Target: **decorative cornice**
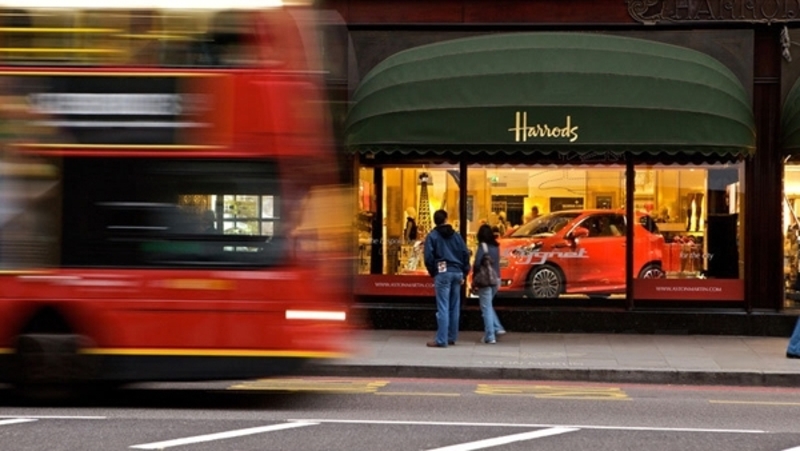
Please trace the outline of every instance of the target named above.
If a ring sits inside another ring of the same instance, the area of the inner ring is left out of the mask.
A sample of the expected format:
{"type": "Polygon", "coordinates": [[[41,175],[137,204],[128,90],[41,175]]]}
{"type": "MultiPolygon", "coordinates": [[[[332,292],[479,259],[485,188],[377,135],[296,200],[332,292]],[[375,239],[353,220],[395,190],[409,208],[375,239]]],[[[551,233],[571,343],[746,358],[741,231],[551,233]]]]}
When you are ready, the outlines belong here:
{"type": "Polygon", "coordinates": [[[800,0],[627,0],[629,14],[632,18],[644,24],[671,23],[721,23],[728,22],[763,23],[768,24],[800,21],[800,0]]]}

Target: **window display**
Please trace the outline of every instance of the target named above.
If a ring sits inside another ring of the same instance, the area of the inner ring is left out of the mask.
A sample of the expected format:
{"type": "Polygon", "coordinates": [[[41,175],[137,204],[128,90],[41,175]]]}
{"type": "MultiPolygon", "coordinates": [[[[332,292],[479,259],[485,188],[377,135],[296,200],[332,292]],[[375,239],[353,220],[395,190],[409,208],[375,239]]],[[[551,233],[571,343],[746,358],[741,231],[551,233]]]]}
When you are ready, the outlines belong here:
{"type": "MultiPolygon", "coordinates": [[[[490,226],[500,241],[500,296],[545,299],[577,297],[625,299],[630,278],[634,279],[634,297],[644,300],[696,299],[701,292],[706,300],[738,300],[743,296],[742,271],[742,243],[740,239],[741,165],[671,166],[636,167],[633,186],[632,273],[627,273],[629,219],[627,210],[625,167],[619,164],[561,166],[468,166],[465,185],[466,242],[474,256],[476,249],[476,232],[483,223],[490,226]]],[[[360,248],[363,255],[365,241],[371,244],[370,252],[380,252],[381,273],[363,263],[371,259],[362,255],[360,273],[427,277],[422,258],[424,238],[432,227],[431,212],[441,207],[447,211],[455,228],[459,228],[459,170],[443,167],[383,168],[382,175],[381,235],[365,226],[360,248]]],[[[370,183],[361,179],[360,192],[370,183]]],[[[411,283],[393,280],[391,284],[411,283]]]]}
{"type": "Polygon", "coordinates": [[[626,282],[624,249],[626,223],[624,211],[625,189],[624,167],[576,165],[558,168],[533,166],[491,167],[474,165],[469,168],[468,196],[474,199],[472,214],[477,219],[467,230],[471,239],[481,223],[489,223],[500,236],[501,296],[546,299],[576,295],[598,297],[618,296],[625,293],[626,282]],[[513,198],[517,202],[497,202],[513,198]]]}
{"type": "MultiPolygon", "coordinates": [[[[636,214],[646,214],[654,220],[651,229],[663,236],[663,244],[657,244],[661,253],[661,264],[666,277],[661,281],[635,280],[635,294],[637,299],[676,300],[699,296],[705,300],[738,300],[743,298],[743,285],[740,280],[743,273],[743,241],[741,237],[741,212],[742,166],[737,163],[698,166],[666,165],[636,167],[634,199],[636,214]]],[[[646,242],[635,237],[634,244],[637,254],[646,242]]],[[[637,229],[635,235],[642,232],[637,229]]]]}
{"type": "Polygon", "coordinates": [[[422,167],[382,168],[383,189],[381,201],[383,207],[381,212],[374,211],[375,206],[373,189],[374,169],[361,169],[359,184],[359,274],[369,274],[373,253],[377,252],[381,259],[382,275],[427,275],[423,260],[423,245],[426,235],[433,227],[432,213],[439,208],[447,210],[450,222],[458,231],[459,223],[459,173],[456,167],[422,167]],[[381,238],[376,240],[373,228],[378,223],[382,228],[381,238]],[[380,222],[375,221],[375,215],[380,215],[380,222]]]}
{"type": "Polygon", "coordinates": [[[800,301],[800,265],[800,222],[798,218],[798,208],[800,208],[800,165],[794,164],[785,165],[784,186],[783,220],[784,242],[784,266],[785,296],[788,306],[792,306],[800,301]]]}

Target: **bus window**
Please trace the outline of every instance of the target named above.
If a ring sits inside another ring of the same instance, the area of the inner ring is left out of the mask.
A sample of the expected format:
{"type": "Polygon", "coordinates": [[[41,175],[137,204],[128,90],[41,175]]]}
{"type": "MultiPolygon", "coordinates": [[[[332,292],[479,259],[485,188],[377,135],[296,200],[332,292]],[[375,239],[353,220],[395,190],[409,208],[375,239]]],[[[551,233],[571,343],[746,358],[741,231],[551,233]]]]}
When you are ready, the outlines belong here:
{"type": "Polygon", "coordinates": [[[64,184],[65,189],[63,260],[65,266],[154,267],[202,267],[235,266],[262,267],[284,263],[285,238],[280,226],[279,207],[281,199],[275,164],[188,160],[180,162],[157,159],[97,159],[91,160],[69,159],[65,161],[64,184]],[[96,182],[89,186],[81,181],[93,176],[96,182]]]}
{"type": "Polygon", "coordinates": [[[60,218],[60,187],[56,163],[44,159],[30,158],[17,156],[11,157],[7,154],[0,161],[0,268],[7,270],[16,270],[33,268],[54,267],[58,265],[58,226],[60,218]]]}

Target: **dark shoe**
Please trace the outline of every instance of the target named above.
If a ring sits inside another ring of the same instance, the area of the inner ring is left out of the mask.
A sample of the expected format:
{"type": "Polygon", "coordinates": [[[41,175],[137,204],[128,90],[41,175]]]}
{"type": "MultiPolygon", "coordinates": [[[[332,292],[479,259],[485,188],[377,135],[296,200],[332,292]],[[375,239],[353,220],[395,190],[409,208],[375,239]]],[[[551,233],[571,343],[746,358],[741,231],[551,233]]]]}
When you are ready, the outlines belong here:
{"type": "Polygon", "coordinates": [[[787,358],[794,359],[800,359],[800,355],[795,354],[791,354],[787,352],[786,355],[787,358]]]}
{"type": "Polygon", "coordinates": [[[428,347],[434,347],[443,348],[447,347],[446,345],[438,344],[438,343],[434,341],[429,341],[431,342],[427,342],[426,345],[428,347]]]}
{"type": "Polygon", "coordinates": [[[455,341],[448,341],[448,345],[455,345],[455,341]]]}

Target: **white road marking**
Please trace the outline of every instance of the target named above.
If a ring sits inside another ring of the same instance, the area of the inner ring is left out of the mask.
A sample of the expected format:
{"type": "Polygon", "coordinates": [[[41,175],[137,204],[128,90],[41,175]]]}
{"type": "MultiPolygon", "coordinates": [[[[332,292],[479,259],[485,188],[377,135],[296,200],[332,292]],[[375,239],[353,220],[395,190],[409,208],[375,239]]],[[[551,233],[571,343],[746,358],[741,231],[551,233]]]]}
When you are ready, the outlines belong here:
{"type": "Polygon", "coordinates": [[[184,438],[146,444],[130,446],[130,448],[139,449],[161,449],[189,444],[205,442],[243,436],[275,431],[314,425],[319,423],[300,421],[298,422],[284,423],[280,424],[237,430],[184,438]]]}
{"type": "Polygon", "coordinates": [[[796,446],[798,447],[793,447],[788,449],[782,450],[785,451],[800,451],[800,446],[796,446]]]}
{"type": "Polygon", "coordinates": [[[35,415],[0,415],[0,418],[14,418],[37,419],[64,419],[87,420],[104,420],[108,418],[104,416],[57,416],[35,415]]]}
{"type": "Polygon", "coordinates": [[[16,419],[12,419],[0,420],[0,426],[15,424],[22,423],[38,421],[36,419],[22,418],[14,418],[16,419]]]}
{"type": "Polygon", "coordinates": [[[472,451],[517,442],[577,431],[577,428],[571,428],[556,427],[552,428],[529,432],[487,439],[428,450],[431,451],[472,451]]]}
{"type": "Polygon", "coordinates": [[[436,426],[457,426],[480,427],[506,427],[529,428],[567,428],[601,430],[647,431],[672,432],[728,433],[747,434],[758,434],[769,433],[764,430],[734,429],[686,428],[649,427],[627,426],[574,425],[542,424],[495,423],[449,422],[400,421],[380,420],[343,420],[321,419],[289,419],[286,421],[297,422],[326,423],[373,424],[417,425],[436,426]]]}

